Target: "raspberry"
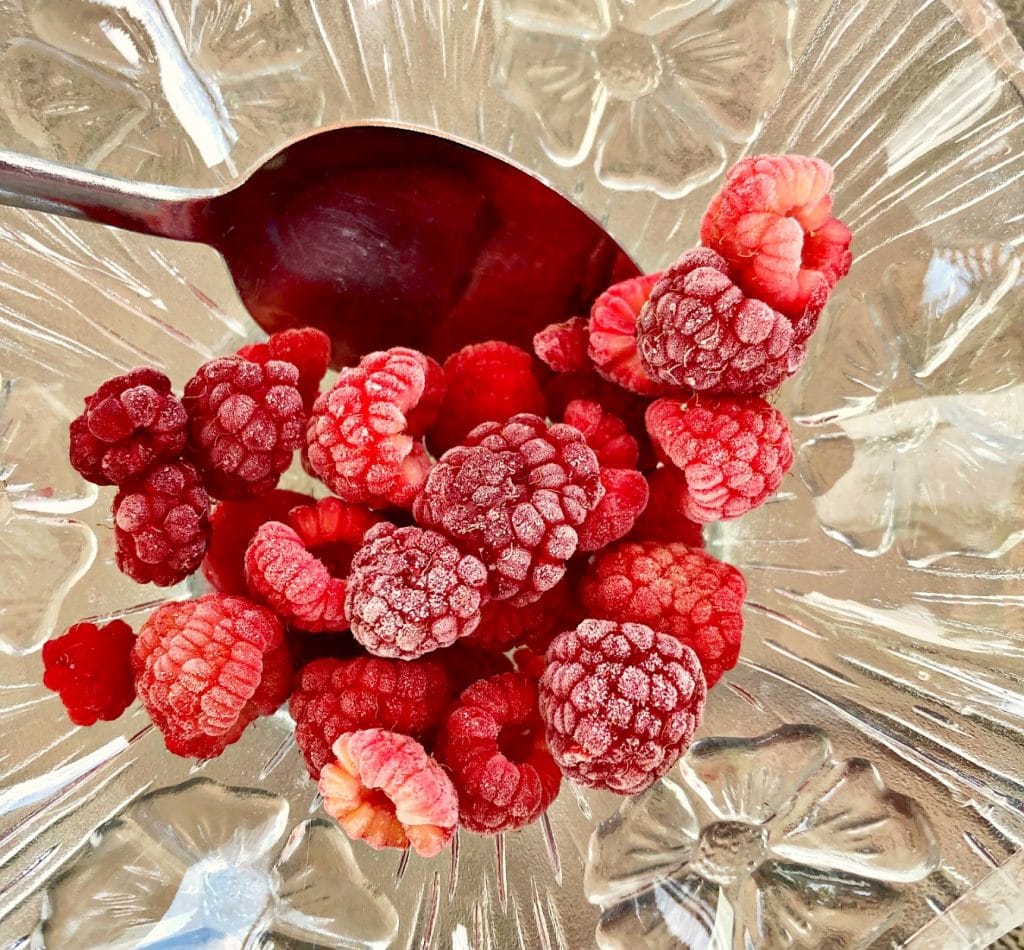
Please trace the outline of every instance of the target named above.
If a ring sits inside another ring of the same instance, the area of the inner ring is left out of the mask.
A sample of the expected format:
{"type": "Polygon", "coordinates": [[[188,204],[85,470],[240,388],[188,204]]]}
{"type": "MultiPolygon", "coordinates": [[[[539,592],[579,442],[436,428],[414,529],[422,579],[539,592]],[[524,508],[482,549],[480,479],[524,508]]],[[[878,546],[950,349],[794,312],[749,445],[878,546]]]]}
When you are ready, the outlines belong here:
{"type": "Polygon", "coordinates": [[[440,725],[454,693],[444,664],[433,657],[410,661],[393,660],[374,657],[358,657],[350,659],[321,659],[308,664],[299,672],[290,701],[290,712],[295,722],[295,737],[312,777],[317,778],[325,764],[332,760],[331,747],[342,733],[369,728],[384,728],[422,740],[429,738],[440,725]]]}
{"type": "Polygon", "coordinates": [[[91,623],[79,623],[72,626],[62,635],[43,644],[42,659],[44,667],[43,685],[58,694],[70,720],[78,726],[91,726],[98,720],[111,721],[117,719],[135,699],[135,688],[130,656],[136,638],[131,628],[125,621],[115,620],[101,627],[91,623]]]}
{"type": "Polygon", "coordinates": [[[537,416],[522,413],[503,423],[484,423],[471,433],[465,445],[449,450],[435,466],[413,510],[419,523],[448,535],[463,551],[477,555],[489,569],[491,595],[497,599],[510,599],[516,606],[529,603],[554,586],[565,572],[565,562],[577,551],[577,529],[601,497],[598,462],[578,430],[563,424],[549,425],[537,416]]]}
{"type": "Polygon", "coordinates": [[[476,683],[464,691],[445,722],[437,747],[438,758],[447,768],[458,791],[460,823],[473,832],[493,834],[518,828],[537,820],[557,796],[562,776],[546,746],[543,725],[537,709],[537,684],[531,677],[517,673],[506,673],[476,683]]]}
{"type": "Polygon", "coordinates": [[[759,394],[773,390],[800,368],[806,353],[805,343],[815,321],[803,321],[798,334],[790,320],[762,301],[745,296],[733,281],[728,263],[715,252],[702,248],[686,253],[664,275],[655,286],[638,319],[637,334],[641,363],[652,379],[687,390],[714,393],[759,394]]]}
{"type": "Polygon", "coordinates": [[[763,155],[743,159],[731,168],[721,191],[712,199],[701,223],[701,242],[719,253],[734,269],[733,277],[743,291],[791,318],[814,317],[821,311],[833,286],[847,273],[852,262],[850,230],[832,215],[832,198],[829,192],[834,177],[831,167],[820,159],[796,155],[763,155]]]}
{"type": "Polygon", "coordinates": [[[516,670],[534,680],[539,681],[546,668],[546,659],[544,653],[539,653],[528,647],[520,647],[514,653],[514,658],[516,670]]]}
{"type": "Polygon", "coordinates": [[[236,354],[244,359],[261,364],[276,360],[292,363],[297,369],[299,374],[297,386],[302,396],[304,406],[309,410],[319,394],[319,386],[329,366],[332,348],[330,338],[321,330],[311,327],[287,329],[271,334],[267,341],[242,347],[236,354]]]}
{"type": "Polygon", "coordinates": [[[142,474],[157,463],[178,457],[184,449],[187,437],[187,418],[183,406],[172,393],[169,377],[154,369],[141,368],[107,381],[93,394],[85,399],[85,411],[72,422],[70,428],[70,463],[87,480],[101,486],[123,483],[142,474]]]}
{"type": "Polygon", "coordinates": [[[189,416],[189,430],[193,459],[202,472],[211,495],[220,498],[244,498],[262,495],[274,488],[280,476],[290,464],[295,449],[301,445],[306,415],[298,387],[299,375],[295,365],[275,360],[260,364],[235,356],[218,358],[203,364],[185,387],[184,404],[189,416]]]}
{"type": "Polygon", "coordinates": [[[536,334],[533,339],[533,345],[536,355],[551,369],[557,373],[570,373],[586,371],[593,367],[588,353],[589,337],[588,321],[580,317],[574,317],[567,321],[550,325],[536,334]]]}
{"type": "Polygon", "coordinates": [[[639,458],[638,442],[629,432],[626,425],[620,418],[604,409],[599,402],[592,400],[574,400],[565,407],[561,421],[580,430],[589,446],[593,449],[602,467],[617,468],[636,468],[639,458]]]}
{"type": "Polygon", "coordinates": [[[318,786],[323,798],[323,809],[337,820],[350,837],[363,840],[375,849],[412,847],[422,857],[432,857],[441,851],[453,835],[459,819],[457,794],[450,778],[413,738],[377,728],[345,733],[332,746],[336,761],[327,764],[321,772],[318,786]]]}
{"type": "Polygon", "coordinates": [[[438,420],[427,436],[432,453],[438,455],[463,441],[469,432],[483,422],[504,422],[517,413],[526,412],[542,416],[547,415],[547,404],[539,383],[533,372],[533,360],[529,353],[508,343],[495,340],[465,347],[448,358],[444,365],[447,390],[438,420]]]}
{"type": "Polygon", "coordinates": [[[606,493],[578,530],[580,551],[585,552],[597,551],[626,536],[646,507],[648,500],[648,485],[643,475],[635,469],[602,468],[599,476],[606,493]]]}
{"type": "Polygon", "coordinates": [[[187,463],[176,461],[159,465],[141,478],[122,485],[113,502],[115,553],[118,568],[138,583],[153,583],[159,586],[168,586],[178,583],[194,572],[202,561],[209,539],[209,497],[195,468],[187,463]]]}
{"type": "Polygon", "coordinates": [[[735,666],[740,650],[743,626],[742,607],[746,591],[745,579],[736,568],[719,561],[702,551],[679,544],[624,543],[599,554],[588,567],[579,587],[581,602],[589,617],[616,621],[641,623],[677,638],[696,653],[700,661],[708,688],[712,687],[726,670],[735,666]]]}
{"type": "Polygon", "coordinates": [[[313,503],[313,497],[302,493],[280,489],[274,489],[258,499],[240,500],[226,500],[217,504],[210,519],[211,533],[205,557],[202,563],[203,572],[210,584],[218,591],[231,594],[248,595],[244,572],[245,552],[257,528],[268,521],[285,521],[290,510],[297,506],[313,503]]]}
{"type": "Polygon", "coordinates": [[[473,643],[473,635],[462,639],[452,646],[432,653],[428,659],[441,663],[448,675],[453,695],[457,695],[481,678],[486,678],[513,670],[513,664],[504,654],[488,650],[473,643]]]}
{"type": "Polygon", "coordinates": [[[604,378],[632,392],[647,396],[663,394],[667,391],[666,387],[648,377],[641,364],[637,350],[636,327],[637,319],[652,289],[662,275],[657,273],[626,280],[611,287],[597,298],[591,310],[589,325],[589,354],[598,372],[604,378]]]}
{"type": "Polygon", "coordinates": [[[480,607],[486,599],[487,569],[477,557],[462,553],[446,538],[437,532],[413,526],[400,528],[383,522],[366,534],[363,546],[353,558],[345,602],[345,612],[355,638],[373,655],[410,659],[451,644],[474,630],[480,621],[480,607]]]}
{"type": "Polygon", "coordinates": [[[547,652],[548,666],[540,682],[540,710],[546,726],[549,749],[566,776],[579,784],[630,796],[643,790],[667,772],[686,749],[702,716],[707,688],[696,654],[675,638],[640,624],[590,619],[556,638],[547,652]]]}
{"type": "Polygon", "coordinates": [[[576,625],[579,618],[579,609],[569,578],[565,577],[554,587],[532,603],[517,607],[506,601],[492,601],[482,608],[480,625],[465,641],[467,645],[478,646],[487,650],[503,652],[525,643],[543,652],[555,635],[576,625]]]}
{"type": "Polygon", "coordinates": [[[783,415],[758,396],[704,397],[689,404],[670,399],[657,400],[648,408],[647,416],[648,428],[655,445],[685,475],[687,492],[683,504],[684,515],[691,520],[703,523],[737,517],[763,503],[778,487],[793,461],[793,447],[788,427],[783,415]]]}
{"type": "Polygon", "coordinates": [[[683,512],[687,498],[686,475],[672,465],[666,465],[651,472],[646,476],[649,489],[649,498],[647,506],[636,522],[630,535],[631,540],[642,541],[680,542],[690,547],[703,547],[702,525],[687,518],[683,512]]]}
{"type": "Polygon", "coordinates": [[[427,393],[436,396],[436,388],[430,389],[431,364],[427,357],[416,351],[398,347],[367,355],[357,367],[342,370],[334,387],[319,397],[313,407],[306,433],[308,466],[331,490],[348,502],[379,508],[391,506],[409,507],[425,482],[430,462],[422,444],[415,441],[408,417],[427,393]]]}
{"type": "Polygon", "coordinates": [[[194,600],[170,603],[158,608],[141,628],[131,656],[138,695],[171,752],[184,757],[214,757],[236,740],[256,717],[273,711],[287,697],[291,666],[280,623],[273,614],[241,597],[212,593],[194,600]],[[267,687],[261,689],[262,679],[267,678],[267,687]]]}

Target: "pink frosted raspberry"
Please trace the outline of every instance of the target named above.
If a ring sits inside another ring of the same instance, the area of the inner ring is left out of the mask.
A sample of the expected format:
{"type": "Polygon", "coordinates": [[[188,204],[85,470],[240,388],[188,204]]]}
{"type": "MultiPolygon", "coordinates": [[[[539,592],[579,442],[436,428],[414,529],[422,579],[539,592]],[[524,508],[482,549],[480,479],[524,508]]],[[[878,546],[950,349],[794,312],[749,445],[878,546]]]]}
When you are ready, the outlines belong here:
{"type": "Polygon", "coordinates": [[[647,505],[649,492],[647,482],[641,473],[632,469],[602,468],[600,475],[602,485],[605,490],[603,497],[578,530],[580,551],[585,552],[597,551],[624,537],[630,532],[647,505]]]}
{"type": "Polygon", "coordinates": [[[563,424],[549,425],[539,417],[522,413],[503,423],[485,423],[471,433],[465,445],[448,451],[434,468],[413,510],[419,523],[447,535],[459,548],[480,558],[489,570],[491,596],[521,605],[534,601],[557,583],[565,571],[565,562],[578,550],[577,529],[602,497],[598,461],[578,430],[563,424]]]}
{"type": "Polygon", "coordinates": [[[413,526],[400,528],[384,522],[367,533],[363,546],[353,558],[345,604],[345,611],[354,636],[370,653],[380,656],[410,659],[450,645],[476,628],[480,621],[480,608],[487,598],[487,569],[478,558],[460,552],[443,534],[413,526]]]}
{"type": "Polygon", "coordinates": [[[570,373],[588,371],[593,367],[588,353],[589,335],[588,321],[581,317],[574,317],[567,321],[550,325],[536,334],[533,339],[534,350],[539,359],[556,373],[570,373]]]}
{"type": "Polygon", "coordinates": [[[343,733],[334,744],[335,761],[324,766],[318,781],[325,811],[336,819],[350,837],[363,840],[375,849],[412,847],[422,857],[431,857],[440,852],[453,836],[458,820],[458,797],[450,778],[413,738],[376,728],[343,733]]]}
{"type": "Polygon", "coordinates": [[[540,682],[540,710],[546,726],[549,749],[566,776],[581,785],[629,795],[640,792],[666,773],[687,748],[703,713],[707,689],[696,654],[677,639],[640,624],[586,619],[574,630],[562,634],[553,641],[547,653],[548,666],[540,682]]]}
{"type": "Polygon", "coordinates": [[[306,432],[306,458],[310,469],[330,490],[348,502],[379,508],[391,506],[408,507],[424,485],[430,462],[423,445],[415,439],[429,416],[413,427],[409,418],[424,400],[425,393],[437,398],[436,385],[431,388],[432,360],[417,351],[399,347],[365,356],[357,367],[342,370],[333,388],[320,396],[313,406],[306,432]]]}
{"type": "Polygon", "coordinates": [[[703,547],[702,524],[690,520],[684,513],[688,495],[685,474],[670,463],[648,473],[646,477],[649,490],[648,504],[636,522],[629,536],[631,540],[644,541],[680,542],[690,547],[703,547]]]}
{"type": "Polygon", "coordinates": [[[763,503],[778,487],[793,461],[792,440],[784,417],[760,397],[727,397],[704,396],[689,403],[666,398],[652,403],[647,412],[648,429],[656,448],[684,474],[687,488],[682,510],[688,519],[702,523],[738,517],[763,503]]]}
{"type": "Polygon", "coordinates": [[[696,653],[700,661],[708,688],[714,686],[725,671],[735,666],[740,652],[743,627],[742,608],[746,591],[745,580],[737,569],[714,558],[700,550],[689,548],[682,544],[625,543],[601,552],[588,566],[579,587],[580,600],[588,616],[622,622],[637,622],[676,637],[696,653]]]}
{"type": "Polygon", "coordinates": [[[594,400],[573,400],[566,407],[562,416],[563,422],[580,430],[589,446],[593,449],[602,467],[627,469],[636,468],[639,458],[638,442],[630,433],[624,421],[612,413],[604,409],[600,403],[594,400]]]}

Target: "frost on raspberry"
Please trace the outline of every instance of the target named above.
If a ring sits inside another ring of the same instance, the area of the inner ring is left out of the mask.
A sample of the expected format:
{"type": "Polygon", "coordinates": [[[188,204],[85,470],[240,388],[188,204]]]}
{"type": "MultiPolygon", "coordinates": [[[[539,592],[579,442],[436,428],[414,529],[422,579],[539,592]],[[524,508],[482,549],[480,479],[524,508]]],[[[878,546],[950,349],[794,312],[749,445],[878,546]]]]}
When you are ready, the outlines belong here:
{"type": "Polygon", "coordinates": [[[242,347],[236,355],[253,362],[264,364],[271,360],[279,360],[293,364],[299,372],[298,385],[306,410],[310,408],[319,394],[319,386],[329,366],[332,352],[331,340],[322,330],[311,327],[289,329],[272,333],[266,341],[242,347]]]}
{"type": "Polygon", "coordinates": [[[832,215],[833,169],[821,159],[798,155],[762,155],[743,159],[731,168],[720,192],[712,199],[701,223],[701,243],[719,253],[733,267],[735,279],[744,292],[795,320],[817,317],[834,286],[848,271],[852,261],[850,230],[832,215]]]}
{"type": "Polygon", "coordinates": [[[142,626],[131,654],[138,695],[171,752],[186,757],[213,758],[238,739],[246,727],[258,716],[272,713],[289,695],[291,676],[291,664],[280,623],[270,611],[236,595],[210,594],[195,600],[171,603],[158,608],[142,626]]]}
{"type": "Polygon", "coordinates": [[[449,645],[473,631],[480,622],[480,610],[487,598],[487,568],[475,555],[464,554],[441,533],[413,526],[400,528],[385,522],[368,532],[360,549],[353,559],[344,608],[354,637],[373,655],[410,659],[449,645]]]}
{"type": "Polygon", "coordinates": [[[540,682],[540,708],[551,753],[565,775],[578,784],[628,795],[640,792],[666,773],[687,748],[703,713],[707,688],[696,654],[677,639],[641,624],[589,619],[554,640],[547,654],[548,666],[540,682]]]}
{"type": "Polygon", "coordinates": [[[98,720],[111,721],[117,719],[135,699],[135,686],[130,657],[135,640],[131,627],[122,620],[114,620],[101,627],[85,622],[73,625],[63,635],[42,644],[43,685],[58,694],[70,720],[78,726],[91,726],[98,720]]]}
{"type": "Polygon", "coordinates": [[[580,600],[588,616],[622,622],[637,622],[676,637],[698,655],[708,688],[714,686],[725,671],[735,666],[740,652],[743,627],[742,608],[746,591],[745,579],[737,569],[716,559],[702,551],[677,543],[623,543],[600,553],[588,566],[579,587],[580,600]]]}
{"type": "Polygon", "coordinates": [[[336,819],[350,837],[363,840],[375,849],[412,847],[422,857],[431,857],[440,852],[453,836],[459,817],[458,798],[450,778],[415,739],[381,729],[366,729],[342,734],[332,747],[336,760],[323,767],[318,784],[325,811],[336,819]]]}
{"type": "MultiPolygon", "coordinates": [[[[290,701],[290,712],[295,722],[295,736],[312,778],[318,778],[323,766],[333,759],[331,748],[342,733],[371,728],[380,728],[410,736],[421,741],[428,741],[442,722],[451,700],[457,691],[439,654],[430,657],[408,661],[363,656],[346,659],[325,658],[308,663],[300,670],[290,701]]],[[[477,676],[481,668],[474,664],[477,676]]]]}
{"type": "Polygon", "coordinates": [[[558,795],[562,775],[546,746],[544,728],[537,707],[537,687],[534,678],[518,673],[506,673],[476,683],[464,691],[448,716],[438,741],[437,755],[451,775],[459,796],[460,823],[472,831],[486,835],[519,828],[538,819],[558,795]]]}
{"type": "Polygon", "coordinates": [[[528,352],[503,341],[494,340],[467,346],[450,356],[444,363],[446,394],[436,422],[428,434],[427,441],[433,454],[438,455],[463,441],[470,431],[483,422],[504,422],[517,413],[527,412],[542,416],[547,415],[547,403],[533,369],[533,360],[528,352]]]}
{"type": "Polygon", "coordinates": [[[293,364],[276,360],[260,364],[235,356],[218,358],[203,364],[186,385],[183,401],[188,414],[191,457],[202,473],[210,494],[218,498],[246,498],[259,496],[271,490],[291,463],[295,449],[301,445],[306,415],[298,385],[299,372],[293,364]]]}
{"type": "Polygon", "coordinates": [[[704,396],[687,402],[665,398],[652,403],[647,412],[648,430],[657,449],[684,474],[686,485],[683,512],[687,518],[702,523],[738,517],[761,504],[776,491],[793,461],[792,440],[784,416],[757,396],[725,397],[704,396]]]}
{"type": "Polygon", "coordinates": [[[588,371],[593,367],[588,353],[589,341],[589,330],[588,321],[581,317],[575,317],[565,322],[552,324],[537,333],[533,339],[533,346],[537,357],[556,373],[571,373],[588,371]]]}
{"type": "Polygon", "coordinates": [[[142,475],[157,463],[177,458],[184,449],[187,437],[186,414],[181,402],[172,394],[170,381],[166,375],[152,368],[140,368],[105,382],[96,392],[85,399],[85,410],[70,425],[70,463],[85,479],[98,485],[119,485],[142,475]]]}
{"type": "Polygon", "coordinates": [[[140,478],[123,484],[115,497],[113,504],[115,555],[119,569],[138,583],[152,583],[162,587],[179,583],[195,571],[202,562],[209,538],[209,497],[195,468],[187,463],[176,461],[159,465],[140,478]]]}
{"type": "Polygon", "coordinates": [[[597,551],[626,536],[632,529],[647,505],[649,492],[646,480],[640,472],[632,469],[612,468],[601,468],[600,478],[605,491],[601,500],[579,528],[579,550],[583,552],[597,551]]]}
{"type": "Polygon", "coordinates": [[[688,495],[685,474],[670,463],[658,468],[646,475],[649,492],[648,504],[636,522],[629,536],[631,540],[646,541],[680,542],[690,547],[703,547],[702,524],[691,520],[684,513],[688,495]]]}
{"type": "Polygon", "coordinates": [[[413,510],[418,523],[447,535],[461,550],[479,557],[489,569],[491,597],[523,605],[536,600],[563,577],[566,562],[578,549],[577,529],[602,496],[597,458],[578,430],[563,424],[549,425],[539,417],[522,413],[503,423],[485,423],[471,433],[465,445],[449,450],[435,466],[413,510]]]}
{"type": "Polygon", "coordinates": [[[408,508],[424,484],[431,463],[423,446],[416,438],[430,415],[411,426],[410,418],[427,394],[436,399],[438,391],[436,384],[431,388],[432,360],[417,351],[399,347],[365,356],[358,366],[342,370],[334,387],[320,396],[313,406],[306,432],[306,458],[310,469],[332,492],[351,503],[378,508],[393,506],[408,508]]]}

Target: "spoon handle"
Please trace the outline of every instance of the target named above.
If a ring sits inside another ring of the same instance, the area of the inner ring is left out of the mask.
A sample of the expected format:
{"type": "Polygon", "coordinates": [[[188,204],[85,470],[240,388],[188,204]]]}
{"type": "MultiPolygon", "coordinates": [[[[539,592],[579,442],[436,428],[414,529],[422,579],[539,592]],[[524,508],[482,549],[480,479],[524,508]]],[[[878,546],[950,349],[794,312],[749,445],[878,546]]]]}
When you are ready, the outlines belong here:
{"type": "Polygon", "coordinates": [[[203,222],[209,201],[221,192],[214,190],[185,189],[159,185],[133,182],[0,149],[0,204],[105,224],[137,232],[184,240],[203,240],[203,222]]]}

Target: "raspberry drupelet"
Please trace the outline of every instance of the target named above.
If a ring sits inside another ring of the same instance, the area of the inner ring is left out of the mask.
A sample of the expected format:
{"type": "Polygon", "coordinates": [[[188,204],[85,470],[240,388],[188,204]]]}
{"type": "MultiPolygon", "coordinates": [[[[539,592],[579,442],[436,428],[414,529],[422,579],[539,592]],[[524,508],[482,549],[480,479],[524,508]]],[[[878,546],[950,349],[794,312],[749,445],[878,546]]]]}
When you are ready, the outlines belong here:
{"type": "Polygon", "coordinates": [[[70,463],[87,480],[101,486],[120,484],[138,478],[157,463],[177,458],[184,450],[187,438],[187,417],[181,402],[172,394],[170,381],[166,375],[152,368],[141,368],[107,381],[93,394],[85,399],[85,411],[72,422],[70,428],[70,463]]]}
{"type": "Polygon", "coordinates": [[[510,599],[516,606],[530,603],[552,588],[565,573],[565,564],[578,548],[577,529],[602,496],[597,458],[578,430],[563,424],[550,425],[538,416],[520,414],[503,423],[485,423],[471,433],[465,445],[449,450],[435,466],[413,510],[418,523],[447,535],[461,550],[479,557],[489,569],[491,595],[497,599],[510,599]]]}
{"type": "Polygon", "coordinates": [[[648,503],[649,489],[644,476],[634,469],[602,468],[600,476],[604,494],[600,501],[578,530],[580,552],[597,551],[626,536],[632,529],[648,503]]]}
{"type": "Polygon", "coordinates": [[[323,331],[312,327],[286,329],[272,334],[266,341],[245,346],[238,351],[237,356],[263,365],[271,360],[279,360],[293,364],[298,371],[299,376],[297,385],[308,411],[319,394],[319,386],[330,364],[332,346],[330,339],[323,331]]]}
{"type": "Polygon", "coordinates": [[[602,467],[630,469],[637,466],[639,459],[639,449],[637,441],[630,433],[624,421],[613,413],[606,410],[597,400],[572,400],[566,407],[562,415],[563,422],[580,430],[589,446],[593,449],[602,467]]]}

